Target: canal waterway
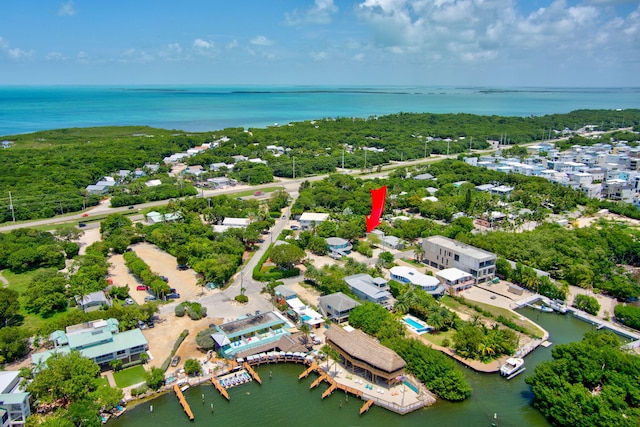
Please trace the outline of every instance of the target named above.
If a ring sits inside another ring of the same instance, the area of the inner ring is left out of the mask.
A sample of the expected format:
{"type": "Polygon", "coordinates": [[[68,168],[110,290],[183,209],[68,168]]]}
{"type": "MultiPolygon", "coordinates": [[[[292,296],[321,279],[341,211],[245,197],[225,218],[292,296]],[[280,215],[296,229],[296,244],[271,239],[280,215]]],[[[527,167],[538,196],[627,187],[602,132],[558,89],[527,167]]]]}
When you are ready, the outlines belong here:
{"type": "Polygon", "coordinates": [[[527,308],[518,311],[533,320],[549,332],[552,346],[548,348],[540,347],[525,358],[526,371],[509,381],[497,374],[481,374],[464,367],[464,372],[473,389],[473,396],[461,403],[451,403],[440,400],[433,406],[402,416],[378,407],[373,406],[367,413],[359,416],[359,410],[364,402],[352,396],[347,399],[342,392],[336,392],[322,401],[321,396],[326,388],[324,384],[312,390],[308,388],[316,377],[312,375],[300,381],[296,378],[304,370],[304,366],[293,364],[265,365],[255,368],[263,380],[263,385],[252,382],[229,389],[231,400],[227,401],[209,384],[188,389],[184,394],[194,413],[195,421],[189,421],[173,393],[169,393],[130,409],[119,418],[108,423],[112,427],[132,426],[141,427],[231,425],[235,427],[250,426],[292,426],[302,425],[306,427],[345,426],[399,427],[433,425],[442,427],[453,426],[465,426],[534,427],[551,425],[531,406],[532,394],[529,387],[524,381],[527,376],[532,374],[536,365],[543,361],[551,359],[551,350],[555,345],[580,340],[587,331],[595,330],[593,326],[575,318],[570,314],[543,313],[527,308]]]}

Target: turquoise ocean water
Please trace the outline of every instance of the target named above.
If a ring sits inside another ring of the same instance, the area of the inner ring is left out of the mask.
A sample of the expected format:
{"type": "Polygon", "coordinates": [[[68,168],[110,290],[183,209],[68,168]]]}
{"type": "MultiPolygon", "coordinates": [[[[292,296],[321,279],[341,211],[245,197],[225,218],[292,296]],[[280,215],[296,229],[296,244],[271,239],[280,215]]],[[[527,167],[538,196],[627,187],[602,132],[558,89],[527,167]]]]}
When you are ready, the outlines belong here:
{"type": "Polygon", "coordinates": [[[17,87],[0,87],[0,136],[4,136],[58,128],[122,125],[140,125],[189,131],[203,131],[218,130],[230,127],[263,127],[268,125],[316,119],[342,117],[365,117],[401,112],[466,113],[485,115],[524,116],[569,112],[578,109],[601,109],[640,108],[640,88],[508,88],[418,87],[351,87],[211,86],[204,87],[168,86],[119,87],[113,86],[37,86],[17,87]]]}

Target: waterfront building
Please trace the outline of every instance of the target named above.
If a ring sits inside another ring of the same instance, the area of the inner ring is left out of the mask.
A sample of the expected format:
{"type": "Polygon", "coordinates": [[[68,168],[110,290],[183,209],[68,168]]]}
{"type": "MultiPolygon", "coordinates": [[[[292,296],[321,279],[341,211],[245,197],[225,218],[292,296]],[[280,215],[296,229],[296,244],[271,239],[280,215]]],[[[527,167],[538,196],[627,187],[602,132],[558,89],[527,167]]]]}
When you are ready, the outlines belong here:
{"type": "Polygon", "coordinates": [[[289,329],[295,327],[291,323],[278,313],[274,311],[263,313],[258,311],[253,315],[248,315],[230,322],[225,323],[215,327],[216,331],[211,335],[215,343],[214,349],[223,357],[228,358],[234,358],[238,353],[242,352],[246,354],[251,353],[254,349],[259,348],[263,351],[279,348],[277,343],[281,338],[290,336],[289,329]]]}
{"type": "Polygon", "coordinates": [[[19,371],[0,371],[0,426],[5,427],[24,427],[26,418],[30,415],[30,394],[24,391],[23,384],[19,371]]]}
{"type": "Polygon", "coordinates": [[[475,281],[472,275],[457,268],[447,268],[436,273],[436,277],[443,286],[445,286],[450,295],[455,295],[464,290],[471,288],[475,281]]]}
{"type": "Polygon", "coordinates": [[[443,295],[445,291],[445,288],[436,277],[423,274],[416,270],[415,268],[406,266],[394,266],[389,270],[391,279],[406,284],[411,284],[414,288],[417,287],[434,296],[438,297],[443,295]]]}
{"type": "Polygon", "coordinates": [[[459,269],[472,275],[476,284],[490,281],[495,275],[495,269],[496,255],[486,251],[443,236],[438,235],[422,239],[422,244],[424,251],[424,262],[433,267],[441,270],[454,267],[459,269]]]}
{"type": "Polygon", "coordinates": [[[351,328],[344,328],[333,324],[325,332],[325,338],[328,345],[337,350],[344,362],[347,369],[353,373],[371,380],[374,384],[379,380],[383,380],[389,385],[398,381],[397,378],[402,378],[405,373],[406,362],[394,351],[384,346],[358,329],[351,328]]]}
{"type": "Polygon", "coordinates": [[[121,360],[125,363],[129,363],[139,358],[140,354],[148,350],[148,343],[141,330],[137,328],[119,333],[119,324],[117,319],[110,318],[106,320],[101,319],[67,327],[65,331],[57,330],[48,337],[55,347],[51,350],[32,354],[32,363],[37,366],[46,361],[53,353],[68,353],[72,351],[79,351],[82,356],[95,361],[100,366],[105,367],[113,360],[121,360]]]}

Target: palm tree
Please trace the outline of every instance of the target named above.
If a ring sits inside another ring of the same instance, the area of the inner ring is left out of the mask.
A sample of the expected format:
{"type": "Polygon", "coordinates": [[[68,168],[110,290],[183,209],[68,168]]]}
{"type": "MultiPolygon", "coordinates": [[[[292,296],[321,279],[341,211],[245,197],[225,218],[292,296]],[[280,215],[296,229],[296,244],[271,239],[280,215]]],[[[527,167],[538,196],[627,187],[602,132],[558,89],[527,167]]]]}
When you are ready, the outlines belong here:
{"type": "Polygon", "coordinates": [[[326,343],[322,348],[321,351],[325,353],[329,359],[333,360],[334,364],[334,375],[337,375],[337,363],[340,359],[340,353],[335,349],[326,343]]]}
{"type": "Polygon", "coordinates": [[[422,262],[424,258],[425,252],[423,246],[419,243],[415,245],[414,252],[414,256],[416,261],[418,262],[422,262]]]}
{"type": "Polygon", "coordinates": [[[304,344],[307,345],[309,341],[309,336],[311,329],[309,325],[307,323],[303,322],[299,328],[303,335],[304,344]]]}

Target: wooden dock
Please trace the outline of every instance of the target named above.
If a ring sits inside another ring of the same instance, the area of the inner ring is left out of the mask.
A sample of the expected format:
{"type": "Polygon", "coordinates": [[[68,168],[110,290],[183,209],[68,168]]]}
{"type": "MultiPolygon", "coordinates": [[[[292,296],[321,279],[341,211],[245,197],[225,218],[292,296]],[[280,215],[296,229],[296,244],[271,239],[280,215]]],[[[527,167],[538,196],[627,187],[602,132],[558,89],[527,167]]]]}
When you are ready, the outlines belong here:
{"type": "Polygon", "coordinates": [[[325,374],[321,374],[310,386],[310,389],[312,389],[319,385],[321,382],[325,380],[326,376],[325,374]]]}
{"type": "Polygon", "coordinates": [[[315,363],[317,362],[312,362],[308,369],[307,369],[302,373],[300,374],[298,378],[299,380],[305,378],[312,372],[316,371],[316,373],[319,369],[319,366],[315,363]]]}
{"type": "Polygon", "coordinates": [[[336,383],[337,388],[345,392],[346,393],[351,394],[360,398],[362,398],[363,392],[357,389],[344,385],[345,384],[336,383]]]}
{"type": "Polygon", "coordinates": [[[230,400],[230,397],[228,393],[216,378],[212,377],[211,380],[211,381],[214,386],[220,393],[220,394],[228,400],[230,400]]]}
{"type": "Polygon", "coordinates": [[[180,388],[176,383],[173,388],[175,393],[178,398],[179,402],[183,408],[185,412],[191,421],[195,420],[194,419],[194,416],[187,401],[186,400],[180,388]]]}
{"type": "Polygon", "coordinates": [[[334,382],[322,395],[322,399],[329,396],[330,395],[337,389],[337,386],[334,382]]]}
{"type": "Polygon", "coordinates": [[[360,410],[360,414],[367,412],[374,403],[374,400],[371,399],[364,403],[360,410]]]}
{"type": "Polygon", "coordinates": [[[258,374],[257,374],[247,362],[243,362],[245,363],[243,365],[246,370],[251,376],[254,380],[260,384],[262,384],[262,381],[258,374]]]}

